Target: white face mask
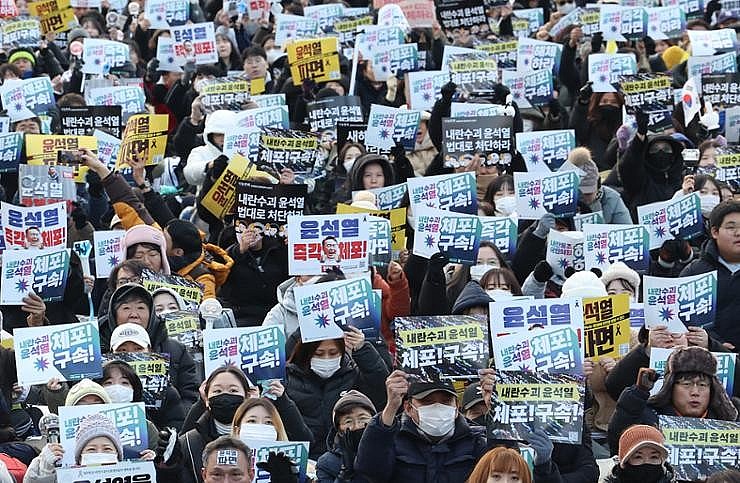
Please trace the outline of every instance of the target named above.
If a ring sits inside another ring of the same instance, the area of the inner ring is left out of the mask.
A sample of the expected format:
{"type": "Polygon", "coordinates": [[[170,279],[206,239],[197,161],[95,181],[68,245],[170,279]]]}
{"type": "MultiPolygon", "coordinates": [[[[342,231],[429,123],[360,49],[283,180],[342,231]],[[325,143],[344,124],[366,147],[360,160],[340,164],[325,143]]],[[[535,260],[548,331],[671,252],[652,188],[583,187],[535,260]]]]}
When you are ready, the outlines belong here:
{"type": "Polygon", "coordinates": [[[119,384],[115,384],[113,385],[105,386],[104,388],[113,403],[129,403],[133,401],[133,388],[119,384]]]}
{"type": "Polygon", "coordinates": [[[557,11],[565,15],[569,14],[571,12],[575,9],[575,3],[566,3],[557,7],[557,11]]]}
{"type": "Polygon", "coordinates": [[[244,439],[253,440],[258,440],[277,441],[277,432],[274,426],[266,424],[248,423],[242,423],[240,429],[240,437],[243,441],[244,439]]]}
{"type": "Polygon", "coordinates": [[[101,465],[114,464],[118,462],[117,453],[83,453],[81,456],[81,466],[97,466],[101,465]]]}
{"type": "Polygon", "coordinates": [[[349,173],[355,161],[354,157],[353,159],[346,160],[343,162],[343,166],[346,172],[349,173]]]}
{"type": "Polygon", "coordinates": [[[708,217],[714,208],[719,204],[720,200],[719,195],[703,194],[699,193],[702,214],[707,217],[708,217]]]}
{"type": "Polygon", "coordinates": [[[423,406],[416,408],[419,416],[419,422],[418,426],[421,431],[430,436],[435,437],[442,437],[454,430],[457,407],[436,403],[431,405],[423,406]]]}
{"type": "Polygon", "coordinates": [[[490,270],[490,269],[495,268],[493,265],[485,264],[478,264],[470,267],[470,275],[472,280],[479,282],[484,274],[490,270]]]}
{"type": "Polygon", "coordinates": [[[326,379],[330,377],[340,369],[341,357],[339,357],[328,359],[313,357],[310,362],[310,366],[313,372],[317,374],[320,378],[326,379]]]}
{"type": "Polygon", "coordinates": [[[503,216],[508,216],[515,212],[516,206],[516,196],[505,196],[495,200],[495,204],[496,208],[503,216]]]}
{"type": "Polygon", "coordinates": [[[499,301],[511,299],[513,296],[511,292],[501,289],[493,289],[491,290],[486,290],[486,293],[495,301],[499,301]]]}

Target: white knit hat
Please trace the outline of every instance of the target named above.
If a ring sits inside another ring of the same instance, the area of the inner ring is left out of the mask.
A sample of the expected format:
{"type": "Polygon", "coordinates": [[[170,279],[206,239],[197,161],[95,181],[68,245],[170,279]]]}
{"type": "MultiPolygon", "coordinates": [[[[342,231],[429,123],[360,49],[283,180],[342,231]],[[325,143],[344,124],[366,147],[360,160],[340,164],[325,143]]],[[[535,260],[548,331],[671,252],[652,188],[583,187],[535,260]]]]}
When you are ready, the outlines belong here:
{"type": "Polygon", "coordinates": [[[633,287],[635,295],[639,294],[640,281],[640,277],[638,273],[627,266],[624,262],[618,261],[609,266],[602,276],[601,280],[604,286],[608,287],[611,282],[615,280],[623,280],[633,287]]]}
{"type": "Polygon", "coordinates": [[[568,277],[562,286],[562,297],[590,298],[595,297],[601,297],[608,296],[604,285],[594,273],[590,271],[579,271],[568,277]]]}

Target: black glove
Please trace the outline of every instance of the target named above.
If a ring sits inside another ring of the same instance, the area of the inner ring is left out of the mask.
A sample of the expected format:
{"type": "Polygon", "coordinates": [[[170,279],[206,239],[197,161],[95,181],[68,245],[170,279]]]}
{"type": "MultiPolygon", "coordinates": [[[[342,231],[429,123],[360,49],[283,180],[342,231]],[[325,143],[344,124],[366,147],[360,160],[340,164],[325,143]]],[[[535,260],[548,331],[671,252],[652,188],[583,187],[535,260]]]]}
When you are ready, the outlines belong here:
{"type": "Polygon", "coordinates": [[[442,100],[443,100],[447,103],[451,102],[452,98],[456,91],[457,85],[451,81],[442,86],[441,91],[442,100]]]}
{"type": "Polygon", "coordinates": [[[441,253],[436,253],[430,258],[429,263],[429,271],[439,271],[443,270],[446,265],[449,264],[449,260],[447,256],[441,253]]]}
{"type": "Polygon", "coordinates": [[[396,142],[395,146],[391,149],[390,154],[397,160],[402,158],[406,156],[406,152],[405,148],[401,142],[396,142]]]}
{"type": "Polygon", "coordinates": [[[102,181],[98,174],[91,170],[88,170],[86,177],[86,180],[88,184],[88,192],[90,196],[96,198],[100,198],[103,196],[104,192],[102,181]]]}
{"type": "Polygon", "coordinates": [[[585,105],[589,103],[593,93],[592,82],[588,81],[579,91],[578,98],[578,102],[585,105]]]}
{"type": "Polygon", "coordinates": [[[73,220],[76,229],[79,230],[83,229],[86,224],[88,220],[87,214],[84,209],[80,207],[76,207],[70,214],[70,215],[73,220]]]}
{"type": "Polygon", "coordinates": [[[169,428],[165,428],[159,431],[157,445],[155,449],[155,463],[159,464],[163,463],[167,464],[168,461],[177,461],[177,458],[172,459],[175,454],[179,454],[180,450],[176,432],[171,430],[169,428]],[[171,439],[174,439],[174,444],[171,452],[167,452],[171,439]]]}
{"type": "Polygon", "coordinates": [[[500,83],[494,85],[493,92],[492,100],[495,104],[506,105],[506,99],[511,93],[510,89],[506,86],[500,83]]]}
{"type": "Polygon", "coordinates": [[[195,73],[196,69],[195,62],[191,61],[186,63],[183,67],[183,73],[182,82],[184,86],[189,86],[192,79],[195,73]]]}
{"type": "Polygon", "coordinates": [[[353,433],[352,431],[345,431],[340,437],[340,443],[342,450],[342,464],[340,472],[338,476],[341,481],[352,481],[355,475],[354,468],[354,463],[356,454],[352,439],[353,433]]]}
{"type": "Polygon", "coordinates": [[[224,155],[219,155],[213,162],[211,173],[211,178],[215,180],[219,178],[226,168],[230,159],[224,155]]]}
{"type": "Polygon", "coordinates": [[[146,69],[146,77],[150,82],[155,83],[159,80],[161,74],[158,69],[160,64],[159,60],[155,57],[150,60],[147,64],[146,69]]]}
{"type": "Polygon", "coordinates": [[[648,130],[648,126],[649,118],[648,114],[639,109],[635,110],[635,118],[637,125],[637,133],[643,136],[647,134],[648,130]]]}
{"type": "Polygon", "coordinates": [[[270,474],[270,479],[271,483],[297,483],[298,479],[298,468],[283,452],[277,453],[271,451],[266,462],[257,463],[257,468],[270,474]]]}
{"type": "Polygon", "coordinates": [[[591,49],[592,47],[591,53],[595,54],[600,52],[602,47],[603,39],[602,33],[598,32],[594,34],[593,35],[591,41],[591,49]]]}
{"type": "Polygon", "coordinates": [[[561,107],[559,101],[555,98],[551,98],[548,102],[549,113],[552,118],[558,118],[560,115],[561,111],[561,107]]]}
{"type": "Polygon", "coordinates": [[[656,371],[654,369],[643,367],[639,369],[636,385],[637,387],[647,392],[651,391],[659,377],[656,371]]]}
{"type": "Polygon", "coordinates": [[[538,282],[543,283],[547,282],[553,275],[553,270],[549,263],[545,260],[540,260],[542,261],[538,262],[533,271],[533,276],[538,282]]]}
{"type": "Polygon", "coordinates": [[[304,100],[311,101],[315,99],[315,91],[317,86],[316,82],[312,79],[305,79],[302,83],[302,93],[304,100]]]}
{"type": "Polygon", "coordinates": [[[712,15],[716,12],[721,10],[721,4],[719,0],[712,0],[706,4],[705,10],[706,14],[706,18],[710,19],[711,20],[712,15]]]}
{"type": "Polygon", "coordinates": [[[671,239],[665,241],[659,250],[659,258],[667,263],[672,263],[676,261],[685,260],[689,258],[691,254],[691,247],[687,240],[671,239]]]}

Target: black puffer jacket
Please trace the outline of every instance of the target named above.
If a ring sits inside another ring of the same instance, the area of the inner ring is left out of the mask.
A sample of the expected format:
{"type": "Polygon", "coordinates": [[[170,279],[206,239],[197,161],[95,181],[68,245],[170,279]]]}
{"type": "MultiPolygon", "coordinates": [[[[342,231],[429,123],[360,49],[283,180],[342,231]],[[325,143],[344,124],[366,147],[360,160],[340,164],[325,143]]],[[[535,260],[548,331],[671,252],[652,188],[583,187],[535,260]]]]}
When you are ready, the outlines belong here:
{"type": "Polygon", "coordinates": [[[314,440],[310,450],[310,458],[315,460],[327,450],[326,443],[327,435],[333,426],[332,411],[342,392],[355,389],[367,395],[378,409],[384,407],[386,402],[385,381],[389,374],[388,368],[372,344],[365,342],[361,348],[353,352],[352,356],[345,354],[342,359],[340,369],[328,379],[322,379],[311,370],[291,363],[287,364],[286,392],[295,403],[313,434],[314,440]]]}

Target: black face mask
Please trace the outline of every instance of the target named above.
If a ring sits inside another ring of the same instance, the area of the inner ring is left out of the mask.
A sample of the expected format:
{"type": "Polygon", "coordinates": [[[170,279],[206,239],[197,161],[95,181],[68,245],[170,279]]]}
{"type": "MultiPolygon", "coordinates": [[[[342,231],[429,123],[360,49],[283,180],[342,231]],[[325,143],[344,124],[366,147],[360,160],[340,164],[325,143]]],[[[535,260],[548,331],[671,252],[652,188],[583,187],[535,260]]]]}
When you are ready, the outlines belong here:
{"type": "Polygon", "coordinates": [[[208,399],[211,414],[215,420],[223,424],[231,424],[235,413],[244,400],[244,396],[235,394],[230,394],[222,393],[208,399]]]}
{"type": "Polygon", "coordinates": [[[621,122],[621,110],[619,107],[611,105],[603,105],[599,107],[599,111],[601,115],[602,120],[608,123],[621,122]]]}
{"type": "Polygon", "coordinates": [[[648,165],[652,167],[656,170],[660,172],[664,172],[668,171],[673,163],[674,159],[673,153],[669,152],[659,151],[653,154],[648,153],[647,157],[648,165]]]}
{"type": "Polygon", "coordinates": [[[343,448],[347,449],[354,453],[358,451],[359,444],[365,428],[354,430],[347,430],[341,433],[341,441],[343,448]]]}
{"type": "Polygon", "coordinates": [[[634,466],[626,464],[622,471],[622,476],[621,481],[639,483],[654,483],[659,481],[663,477],[664,473],[663,465],[645,464],[634,466]]]}

